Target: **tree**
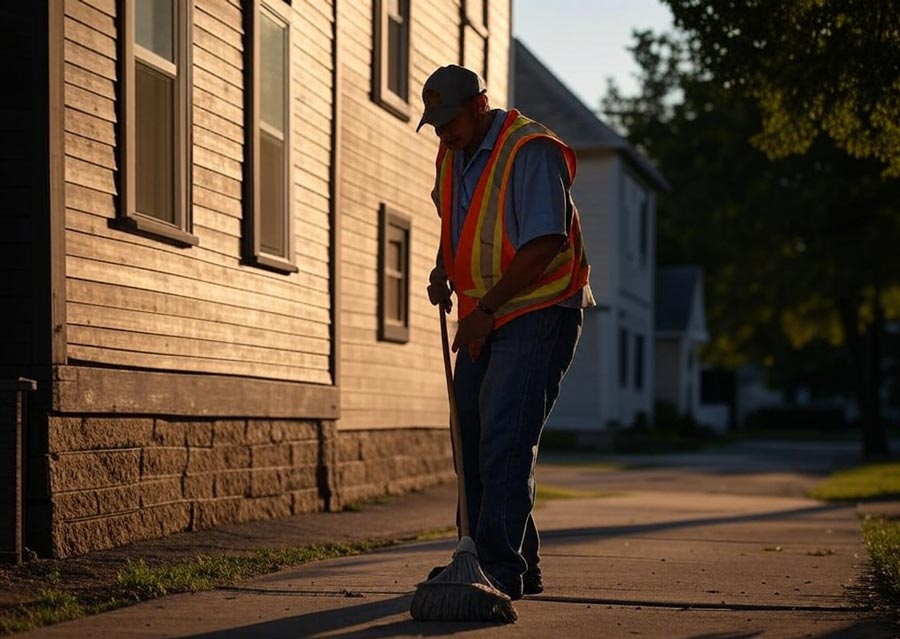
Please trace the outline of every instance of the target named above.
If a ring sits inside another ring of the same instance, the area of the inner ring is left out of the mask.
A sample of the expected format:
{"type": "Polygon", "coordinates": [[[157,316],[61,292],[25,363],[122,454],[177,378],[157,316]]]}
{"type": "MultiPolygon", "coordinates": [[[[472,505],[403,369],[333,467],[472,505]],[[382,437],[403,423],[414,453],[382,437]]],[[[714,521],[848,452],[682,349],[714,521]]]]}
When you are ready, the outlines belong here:
{"type": "Polygon", "coordinates": [[[852,159],[826,138],[817,139],[803,155],[773,161],[748,142],[763,120],[755,99],[703,67],[702,49],[695,42],[674,36],[639,32],[632,52],[640,66],[641,91],[637,96],[623,96],[612,84],[603,102],[604,109],[657,164],[673,186],[673,192],[662,199],[658,225],[659,263],[698,263],[704,267],[709,321],[714,340],[709,355],[716,364],[733,366],[747,359],[761,361],[779,372],[804,371],[802,357],[813,356],[825,362],[818,350],[807,347],[818,342],[842,349],[843,369],[855,371],[851,377],[835,370],[835,377],[853,382],[863,416],[865,453],[873,458],[888,453],[885,431],[878,412],[881,356],[878,342],[884,318],[900,316],[900,308],[885,309],[882,293],[900,285],[900,252],[895,248],[900,237],[900,221],[893,203],[900,202],[900,182],[883,180],[878,161],[852,159]]]}
{"type": "Polygon", "coordinates": [[[676,25],[689,33],[697,48],[702,65],[723,82],[756,100],[763,116],[760,129],[751,139],[772,158],[806,152],[821,132],[827,134],[837,146],[856,158],[875,158],[886,165],[886,174],[900,178],[900,0],[723,0],[717,3],[698,0],[663,0],[672,10],[676,25]]]}

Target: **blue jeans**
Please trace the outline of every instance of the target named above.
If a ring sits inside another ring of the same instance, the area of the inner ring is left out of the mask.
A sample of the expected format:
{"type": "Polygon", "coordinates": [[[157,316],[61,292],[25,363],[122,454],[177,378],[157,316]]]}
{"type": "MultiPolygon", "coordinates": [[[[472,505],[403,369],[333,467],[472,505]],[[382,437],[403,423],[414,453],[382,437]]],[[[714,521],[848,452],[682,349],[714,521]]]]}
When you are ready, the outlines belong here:
{"type": "Polygon", "coordinates": [[[456,363],[454,386],[460,424],[470,530],[477,546],[482,567],[502,590],[514,597],[522,595],[522,577],[527,571],[530,577],[540,575],[539,536],[532,515],[535,494],[534,471],[542,428],[559,394],[560,383],[572,360],[581,330],[583,315],[582,310],[554,306],[523,315],[507,323],[489,336],[478,360],[473,363],[465,349],[459,352],[456,363]]]}

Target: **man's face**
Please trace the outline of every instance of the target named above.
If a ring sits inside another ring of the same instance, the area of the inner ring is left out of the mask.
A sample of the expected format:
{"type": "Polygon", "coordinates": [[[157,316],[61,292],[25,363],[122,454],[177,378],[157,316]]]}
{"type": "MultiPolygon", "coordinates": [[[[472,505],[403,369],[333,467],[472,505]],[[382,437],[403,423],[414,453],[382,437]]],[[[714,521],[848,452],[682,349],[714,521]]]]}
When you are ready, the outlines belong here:
{"type": "Polygon", "coordinates": [[[476,136],[481,95],[478,95],[464,102],[460,111],[452,120],[439,127],[435,127],[435,133],[449,150],[458,151],[465,149],[476,136]]]}

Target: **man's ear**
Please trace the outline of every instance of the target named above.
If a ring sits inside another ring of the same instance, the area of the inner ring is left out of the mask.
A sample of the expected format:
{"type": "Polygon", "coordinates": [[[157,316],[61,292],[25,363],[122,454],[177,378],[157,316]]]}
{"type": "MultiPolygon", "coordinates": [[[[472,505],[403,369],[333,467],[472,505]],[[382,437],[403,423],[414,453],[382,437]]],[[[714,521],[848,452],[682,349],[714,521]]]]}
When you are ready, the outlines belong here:
{"type": "Polygon", "coordinates": [[[477,112],[481,114],[485,114],[490,110],[488,98],[486,92],[482,92],[476,96],[477,112]]]}

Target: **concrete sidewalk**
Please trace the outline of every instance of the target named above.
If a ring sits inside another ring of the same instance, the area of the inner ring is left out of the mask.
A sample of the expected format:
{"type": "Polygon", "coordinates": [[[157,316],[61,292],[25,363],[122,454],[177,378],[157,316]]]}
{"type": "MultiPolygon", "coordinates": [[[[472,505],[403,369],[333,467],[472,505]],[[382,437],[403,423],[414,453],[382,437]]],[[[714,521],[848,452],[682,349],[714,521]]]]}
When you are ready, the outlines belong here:
{"type": "MultiPolygon", "coordinates": [[[[309,564],[211,592],[174,596],[17,636],[23,637],[183,637],[229,639],[248,637],[412,637],[453,635],[523,637],[895,637],[898,629],[876,618],[861,582],[866,560],[855,507],[826,505],[790,494],[815,481],[817,472],[771,464],[772,456],[749,452],[745,456],[720,454],[636,470],[611,472],[603,466],[541,465],[538,480],[559,487],[626,490],[609,497],[547,501],[535,513],[544,535],[543,558],[546,592],[515,603],[521,620],[512,626],[456,623],[418,623],[408,616],[411,592],[432,566],[447,561],[455,543],[449,540],[409,544],[363,555],[309,564]]],[[[447,524],[455,502],[452,487],[446,486],[373,508],[390,522],[418,517],[415,502],[449,514],[432,528],[447,524]]]]}

